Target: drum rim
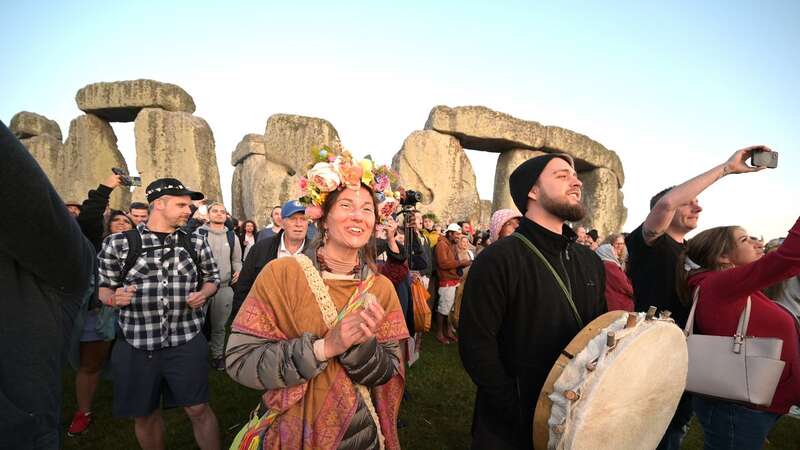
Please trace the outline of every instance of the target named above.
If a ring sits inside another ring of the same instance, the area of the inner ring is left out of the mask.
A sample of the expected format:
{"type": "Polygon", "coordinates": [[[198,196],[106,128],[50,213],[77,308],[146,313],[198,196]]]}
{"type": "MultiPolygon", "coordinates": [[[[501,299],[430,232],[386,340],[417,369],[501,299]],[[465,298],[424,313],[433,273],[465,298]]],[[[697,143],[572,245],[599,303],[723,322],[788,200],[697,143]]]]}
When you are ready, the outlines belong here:
{"type": "Polygon", "coordinates": [[[534,449],[548,449],[549,433],[548,420],[551,414],[552,402],[548,397],[552,392],[556,382],[571,359],[565,353],[575,355],[586,347],[590,341],[615,322],[627,316],[628,312],[619,310],[608,312],[594,319],[579,332],[562,351],[551,369],[539,394],[535,408],[533,423],[533,435],[534,449]]]}

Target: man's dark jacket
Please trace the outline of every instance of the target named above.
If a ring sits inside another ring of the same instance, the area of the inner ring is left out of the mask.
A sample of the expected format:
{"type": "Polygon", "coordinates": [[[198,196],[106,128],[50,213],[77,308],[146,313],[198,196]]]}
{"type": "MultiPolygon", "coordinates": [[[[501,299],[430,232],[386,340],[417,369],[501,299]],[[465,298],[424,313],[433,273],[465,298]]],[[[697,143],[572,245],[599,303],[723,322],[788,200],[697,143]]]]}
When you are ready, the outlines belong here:
{"type": "Polygon", "coordinates": [[[73,330],[73,322],[87,291],[96,254],[44,173],[31,155],[4,124],[0,121],[0,199],[5,208],[0,218],[0,350],[0,449],[59,448],[62,387],[61,369],[67,341],[73,330]]]}
{"type": "MultiPolygon", "coordinates": [[[[277,256],[284,230],[280,230],[277,234],[256,242],[248,253],[247,257],[244,261],[237,283],[233,284],[234,294],[232,312],[229,320],[232,321],[235,317],[261,270],[271,261],[277,258],[277,256]]],[[[308,240],[306,240],[306,245],[308,244],[308,240]]]]}
{"type": "MultiPolygon", "coordinates": [[[[469,271],[462,300],[459,330],[459,350],[464,367],[478,388],[472,427],[473,449],[532,449],[532,421],[537,398],[547,376],[561,351],[581,329],[562,291],[553,275],[537,256],[515,236],[509,236],[491,245],[480,253],[469,271]]],[[[604,294],[605,284],[604,266],[598,256],[587,247],[575,243],[575,233],[566,224],[561,235],[554,233],[524,217],[517,230],[534,244],[571,288],[574,301],[584,326],[607,310],[604,294]]]]}

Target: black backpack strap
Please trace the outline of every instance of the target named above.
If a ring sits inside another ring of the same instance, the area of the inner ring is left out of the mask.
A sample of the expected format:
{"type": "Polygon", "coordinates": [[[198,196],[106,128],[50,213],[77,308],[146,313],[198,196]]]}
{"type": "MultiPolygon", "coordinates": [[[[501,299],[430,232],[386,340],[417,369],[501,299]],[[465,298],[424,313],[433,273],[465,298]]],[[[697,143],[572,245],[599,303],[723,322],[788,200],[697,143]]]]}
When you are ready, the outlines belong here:
{"type": "Polygon", "coordinates": [[[142,252],[142,240],[138,230],[136,228],[123,232],[123,234],[127,240],[129,249],[126,257],[124,263],[121,275],[123,282],[127,276],[128,272],[132,269],[142,252]]]}
{"type": "MultiPolygon", "coordinates": [[[[184,233],[178,232],[178,244],[189,252],[190,256],[195,266],[199,276],[200,273],[200,267],[199,256],[195,247],[191,240],[191,235],[188,233],[184,233]]],[[[201,232],[201,234],[205,236],[205,234],[201,232]]]]}
{"type": "Polygon", "coordinates": [[[227,238],[229,246],[230,251],[231,269],[232,270],[233,269],[234,251],[234,245],[236,245],[236,239],[234,231],[228,228],[227,233],[227,238]]]}

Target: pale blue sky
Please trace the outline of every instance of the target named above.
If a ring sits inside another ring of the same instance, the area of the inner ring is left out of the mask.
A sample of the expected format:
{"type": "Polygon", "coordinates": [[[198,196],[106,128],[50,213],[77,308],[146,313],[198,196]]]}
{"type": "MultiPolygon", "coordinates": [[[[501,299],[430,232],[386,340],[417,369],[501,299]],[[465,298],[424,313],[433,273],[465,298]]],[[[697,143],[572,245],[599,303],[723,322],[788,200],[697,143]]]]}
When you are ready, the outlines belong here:
{"type": "MultiPolygon", "coordinates": [[[[582,132],[621,154],[627,177],[624,191],[629,212],[628,231],[645,218],[649,196],[666,186],[676,184],[724,160],[737,148],[763,142],[781,153],[779,170],[724,179],[701,196],[701,228],[736,223],[768,238],[783,234],[799,214],[800,120],[800,1],[737,2],[463,2],[305,2],[296,6],[286,2],[126,2],[27,2],[4,6],[0,42],[4,57],[0,67],[0,119],[6,122],[19,110],[35,111],[58,121],[66,137],[70,120],[80,114],[73,99],[77,89],[91,82],[146,78],[179,84],[194,97],[198,115],[206,119],[214,132],[224,194],[230,199],[230,153],[246,133],[263,133],[269,114],[290,113],[327,118],[337,128],[344,144],[360,155],[370,153],[387,163],[412,131],[421,128],[434,105],[483,105],[523,118],[582,132]]],[[[491,198],[495,155],[471,152],[482,198],[491,198]]],[[[114,125],[130,167],[133,163],[132,125],[114,125]]]]}

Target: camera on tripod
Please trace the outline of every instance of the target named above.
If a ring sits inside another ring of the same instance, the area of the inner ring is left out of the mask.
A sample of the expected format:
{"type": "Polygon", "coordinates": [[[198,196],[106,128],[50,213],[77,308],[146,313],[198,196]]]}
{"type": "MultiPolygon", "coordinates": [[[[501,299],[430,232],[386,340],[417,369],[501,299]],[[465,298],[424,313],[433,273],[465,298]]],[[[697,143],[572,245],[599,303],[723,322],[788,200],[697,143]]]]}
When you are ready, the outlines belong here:
{"type": "Polygon", "coordinates": [[[405,190],[401,197],[399,202],[402,207],[403,212],[409,212],[415,210],[417,203],[422,202],[422,195],[420,192],[412,190],[405,190]]]}

